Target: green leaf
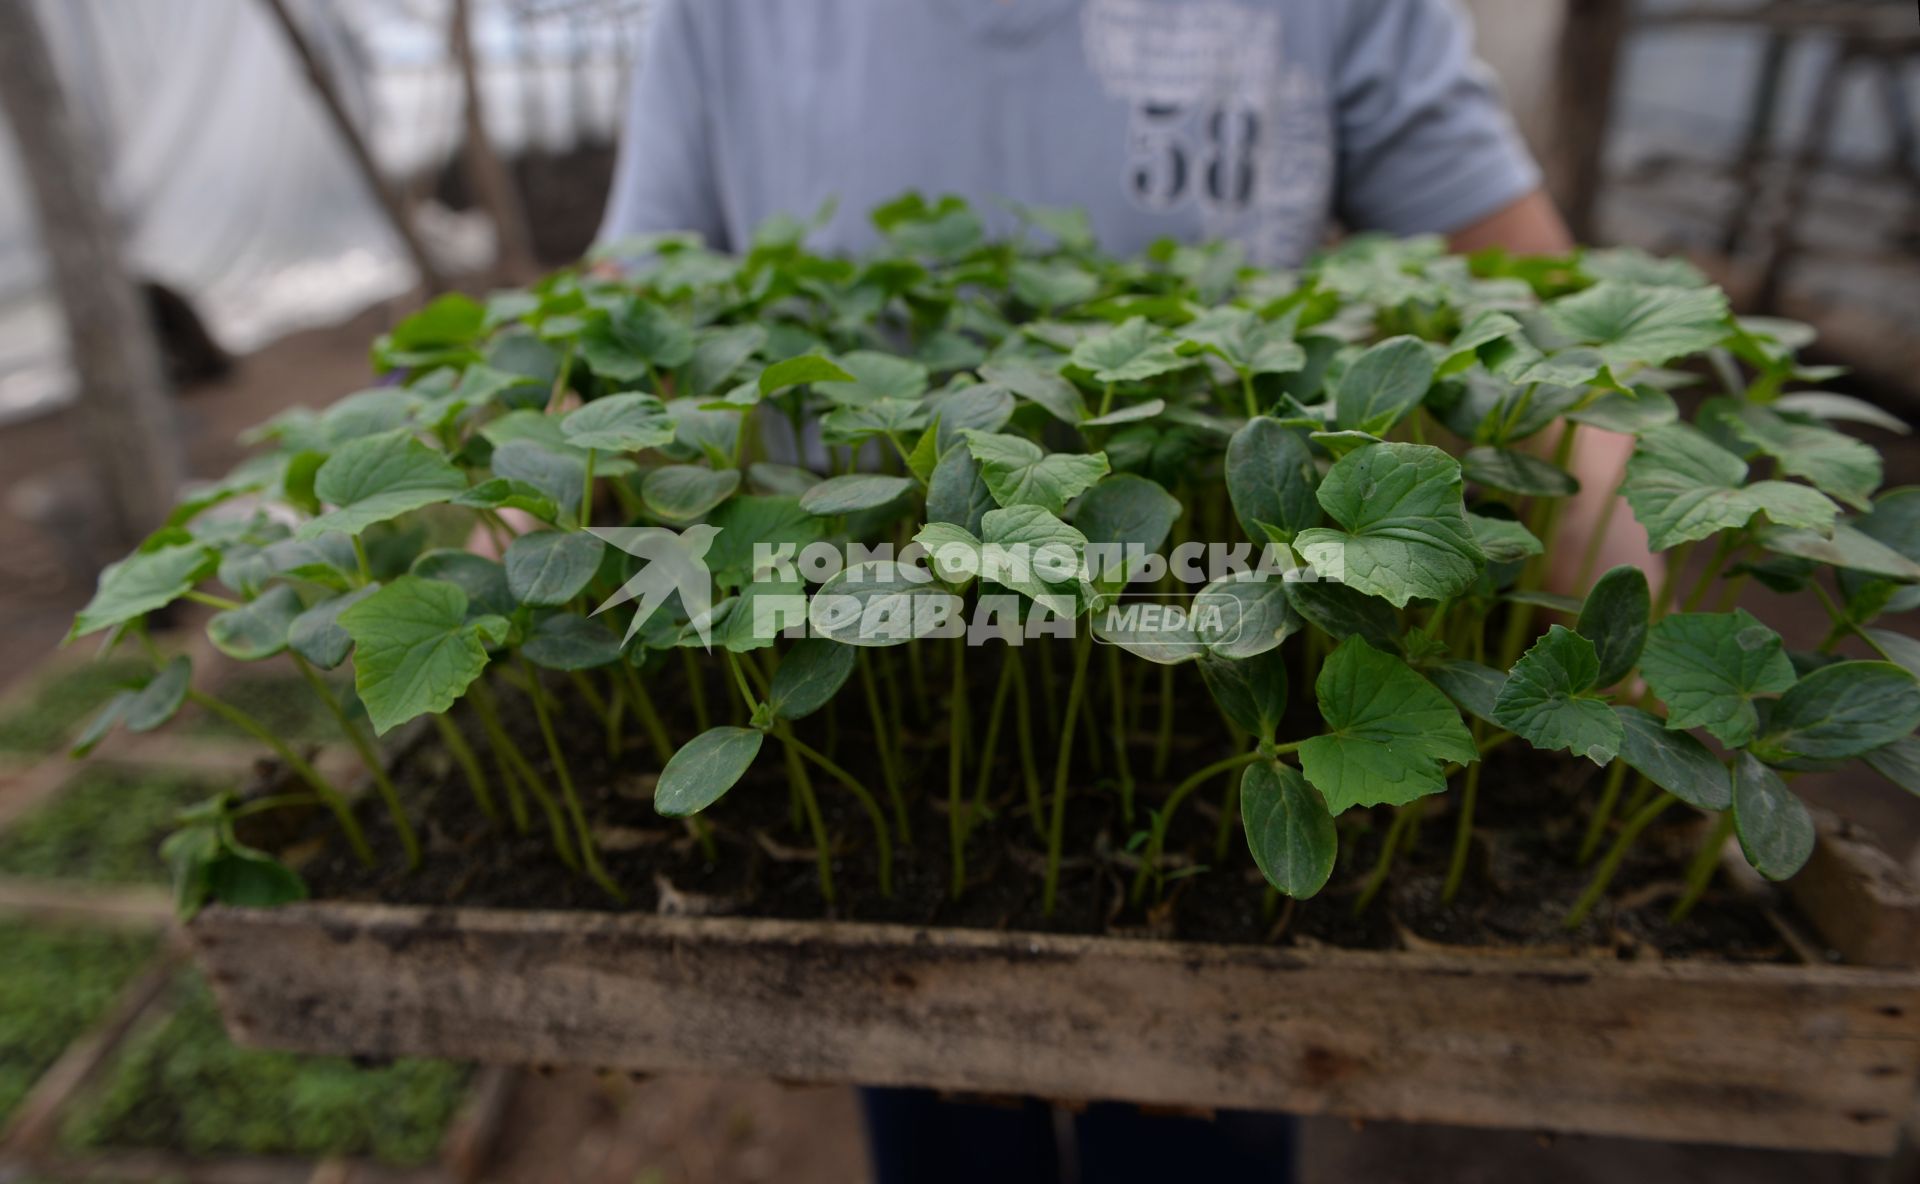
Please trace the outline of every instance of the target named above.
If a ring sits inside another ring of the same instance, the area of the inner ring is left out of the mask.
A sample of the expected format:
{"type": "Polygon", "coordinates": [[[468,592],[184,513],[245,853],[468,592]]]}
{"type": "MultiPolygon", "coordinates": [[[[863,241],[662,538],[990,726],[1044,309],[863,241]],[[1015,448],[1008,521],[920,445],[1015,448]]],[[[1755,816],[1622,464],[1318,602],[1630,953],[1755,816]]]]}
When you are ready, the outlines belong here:
{"type": "Polygon", "coordinates": [[[1083,303],[1098,294],[1100,286],[1099,279],[1081,266],[1062,260],[1049,261],[1021,260],[1013,265],[1010,272],[1010,287],[1014,295],[1025,304],[1046,311],[1063,306],[1083,303]]]}
{"type": "Polygon", "coordinates": [[[984,364],[979,370],[980,376],[988,382],[1003,386],[1015,394],[1040,406],[1056,419],[1071,425],[1078,425],[1087,419],[1090,413],[1080,390],[1061,376],[1058,372],[1037,361],[1019,358],[1008,358],[984,364]]]}
{"type": "Polygon", "coordinates": [[[697,331],[694,352],[684,372],[684,387],[690,395],[697,397],[709,394],[726,386],[750,357],[766,345],[768,335],[766,329],[760,325],[746,324],[720,328],[708,328],[697,331]]]}
{"type": "Polygon", "coordinates": [[[852,383],[856,381],[855,376],[829,358],[813,354],[805,354],[775,363],[765,368],[758,379],[758,388],[764,396],[789,386],[817,383],[852,383]]]}
{"type": "Polygon", "coordinates": [[[820,482],[821,478],[809,470],[800,467],[762,462],[756,462],[748,466],[748,480],[751,487],[759,494],[795,497],[820,482]]]}
{"type": "Polygon", "coordinates": [[[896,562],[874,561],[849,567],[826,580],[814,594],[808,609],[808,624],[813,635],[849,645],[883,647],[903,644],[934,631],[943,622],[942,611],[958,611],[958,600],[931,579],[930,574],[896,562]]]}
{"type": "Polygon", "coordinates": [[[550,530],[523,535],[511,541],[505,553],[504,564],[508,589],[519,603],[534,606],[558,606],[567,604],[582,592],[598,571],[605,549],[601,540],[587,533],[550,530]]]}
{"type": "Polygon", "coordinates": [[[1666,616],[1654,625],[1641,660],[1641,673],[1652,690],[1669,708],[1668,727],[1678,729],[1703,727],[1728,746],[1742,746],[1752,739],[1759,723],[1753,697],[1784,691],[1795,683],[1795,674],[1779,636],[1743,609],[1727,613],[1682,613],[1666,616]]]}
{"type": "Polygon", "coordinates": [[[909,403],[916,401],[928,390],[931,381],[926,366],[913,360],[875,351],[854,351],[838,357],[840,367],[853,377],[851,382],[834,384],[818,392],[838,404],[863,406],[887,400],[909,403]]]}
{"type": "Polygon", "coordinates": [[[1648,530],[1650,548],[1659,551],[1745,525],[1757,514],[1764,513],[1776,524],[1824,531],[1832,526],[1838,509],[1826,496],[1806,486],[1772,480],[1746,484],[1748,464],[1688,425],[1672,424],[1644,431],[1627,466],[1623,492],[1638,521],[1648,530]]]}
{"type": "Polygon", "coordinates": [[[559,517],[559,509],[553,499],[536,487],[525,482],[496,477],[469,488],[451,500],[451,504],[474,509],[512,509],[524,512],[544,522],[552,523],[559,517]]]}
{"type": "Polygon", "coordinates": [[[136,733],[151,732],[172,719],[184,702],[191,678],[192,664],[187,656],[174,656],[140,689],[127,701],[121,718],[129,731],[136,733]]]}
{"type": "Polygon", "coordinates": [[[675,440],[676,429],[673,419],[662,402],[652,395],[627,393],[600,397],[568,414],[561,422],[561,430],[566,442],[576,447],[615,452],[637,451],[663,447],[675,440]]]}
{"type": "Polygon", "coordinates": [[[1829,535],[1813,530],[1800,530],[1769,526],[1756,533],[1756,541],[1769,551],[1812,560],[1839,568],[1904,581],[1920,581],[1920,564],[1847,523],[1835,523],[1829,535]]]}
{"type": "Polygon", "coordinates": [[[1622,724],[1605,702],[1583,695],[1594,687],[1600,665],[1592,642],[1572,630],[1556,624],[1518,660],[1498,695],[1493,712],[1494,721],[1540,750],[1567,749],[1604,767],[1613,760],[1623,743],[1622,724]]]}
{"type": "Polygon", "coordinates": [[[1567,414],[1568,419],[1604,430],[1637,436],[1649,429],[1678,421],[1679,411],[1672,397],[1665,392],[1650,386],[1638,385],[1630,393],[1608,390],[1580,409],[1567,414]]]}
{"type": "Polygon", "coordinates": [[[299,594],[289,586],[280,584],[242,607],[218,612],[207,623],[207,633],[216,648],[229,657],[242,661],[258,661],[275,655],[287,649],[290,626],[304,610],[299,594]]]}
{"type": "Polygon", "coordinates": [[[1560,331],[1582,343],[1595,346],[1611,367],[1656,366],[1675,358],[1705,351],[1723,342],[1732,333],[1726,296],[1717,288],[1652,287],[1634,283],[1604,281],[1583,292],[1556,300],[1547,306],[1548,318],[1560,331]]]}
{"type": "Polygon", "coordinates": [[[1753,742],[1752,750],[1764,760],[1782,763],[1793,758],[1833,760],[1855,757],[1908,736],[1920,725],[1920,685],[1909,671],[1893,663],[1876,661],[1848,661],[1820,667],[1788,688],[1769,715],[1766,732],[1753,742]]]}
{"type": "Polygon", "coordinates": [[[1302,617],[1338,641],[1357,635],[1378,647],[1392,649],[1400,630],[1399,616],[1387,602],[1340,584],[1314,580],[1286,580],[1284,586],[1290,603],[1302,617]]]}
{"type": "Polygon", "coordinates": [[[1220,708],[1236,725],[1262,743],[1272,742],[1284,718],[1289,688],[1287,665],[1279,651],[1270,652],[1244,660],[1230,660],[1204,653],[1198,664],[1203,680],[1220,708]]]}
{"type": "Polygon", "coordinates": [[[1294,373],[1303,369],[1307,361],[1305,350],[1294,340],[1290,327],[1282,321],[1266,321],[1250,310],[1231,306],[1224,306],[1210,310],[1176,331],[1177,337],[1188,346],[1217,356],[1242,375],[1294,373]]]}
{"type": "Polygon", "coordinates": [[[588,618],[564,612],[547,616],[536,624],[520,649],[528,661],[542,668],[571,671],[607,666],[620,658],[623,639],[601,618],[588,618]]]}
{"type": "Polygon", "coordinates": [[[700,466],[678,465],[659,468],[648,473],[642,484],[641,497],[647,508],[659,517],[671,522],[689,522],[703,517],[729,498],[739,487],[741,475],[737,469],[711,469],[700,466]]]}
{"type": "Polygon", "coordinates": [[[1123,473],[1107,475],[1082,496],[1076,510],[1074,525],[1089,544],[1137,547],[1144,553],[1156,553],[1165,543],[1174,524],[1184,511],[1180,501],[1154,481],[1132,474],[1123,473]]]}
{"type": "Polygon", "coordinates": [[[1726,769],[1704,744],[1688,732],[1671,730],[1664,721],[1636,707],[1622,706],[1612,708],[1623,729],[1619,759],[1654,783],[1685,802],[1703,810],[1718,811],[1731,807],[1733,789],[1726,769]]]}
{"type": "Polygon", "coordinates": [[[584,453],[577,455],[569,448],[558,447],[532,439],[511,439],[495,447],[489,463],[497,478],[532,489],[555,505],[556,509],[563,507],[570,511],[582,503],[585,481],[584,453]]]}
{"type": "Polygon", "coordinates": [[[409,574],[425,579],[441,581],[458,586],[467,596],[469,618],[488,615],[512,616],[519,603],[509,588],[504,567],[501,562],[465,550],[435,549],[423,553],[411,564],[409,574]]]}
{"type": "Polygon", "coordinates": [[[1244,531],[1254,542],[1263,544],[1270,540],[1265,527],[1274,527],[1288,538],[1319,524],[1322,515],[1315,493],[1320,474],[1304,437],[1269,417],[1258,417],[1241,427],[1230,440],[1225,459],[1225,476],[1230,499],[1244,531]]]}
{"type": "Polygon", "coordinates": [[[1777,881],[1788,879],[1798,871],[1812,854],[1816,835],[1811,815],[1778,775],[1750,753],[1743,752],[1736,755],[1733,774],[1732,807],[1740,844],[1750,864],[1766,878],[1777,881]]]}
{"type": "Polygon", "coordinates": [[[1273,650],[1306,625],[1291,603],[1284,580],[1254,571],[1234,574],[1208,584],[1194,597],[1195,634],[1217,656],[1231,660],[1242,660],[1273,650]]]}
{"type": "Polygon", "coordinates": [[[410,575],[399,578],[340,614],[339,623],[355,641],[355,687],[378,733],[383,734],[417,716],[447,711],[483,671],[488,659],[485,643],[505,638],[506,622],[497,616],[467,620],[467,596],[458,586],[410,575]]]}
{"type": "Polygon", "coordinates": [[[826,705],[848,680],[855,666],[858,651],[852,647],[822,638],[807,638],[800,641],[782,658],[771,683],[768,702],[775,714],[787,720],[801,720],[826,705]]]}
{"type": "Polygon", "coordinates": [[[1468,450],[1460,461],[1466,479],[1487,488],[1530,497],[1568,497],[1578,492],[1580,485],[1573,476],[1547,461],[1522,451],[1481,446],[1468,450]]]}
{"type": "Polygon", "coordinates": [[[988,512],[982,519],[982,540],[995,548],[995,553],[1010,561],[990,564],[982,577],[1021,593],[1064,618],[1077,616],[1079,579],[1087,537],[1041,506],[1020,505],[988,512]]]}
{"type": "Polygon", "coordinates": [[[1123,406],[1109,413],[1085,420],[1083,427],[1109,427],[1153,419],[1166,411],[1166,404],[1163,399],[1155,398],[1140,403],[1123,406]]]}
{"type": "Polygon", "coordinates": [[[136,553],[102,570],[95,594],[76,617],[69,636],[69,640],[128,622],[173,602],[203,580],[213,575],[219,563],[215,551],[198,542],[166,546],[136,553]]]}
{"type": "Polygon", "coordinates": [[[1594,685],[1607,688],[1625,678],[1638,662],[1648,637],[1651,608],[1651,595],[1645,574],[1635,566],[1623,565],[1607,571],[1589,593],[1578,617],[1577,632],[1594,643],[1599,665],[1594,685]]]}
{"type": "Polygon", "coordinates": [[[1382,435],[1422,402],[1434,382],[1436,368],[1431,349],[1419,339],[1402,336],[1380,342],[1355,359],[1340,379],[1334,396],[1337,426],[1382,435]]]}
{"type": "Polygon", "coordinates": [[[948,522],[962,527],[971,533],[978,534],[984,514],[996,506],[994,498],[981,476],[980,466],[967,445],[961,444],[946,450],[929,481],[926,499],[926,514],[929,522],[948,522]]]}
{"type": "Polygon", "coordinates": [[[1404,804],[1445,790],[1444,762],[1466,763],[1478,759],[1475,746],[1453,703],[1401,660],[1375,649],[1357,637],[1349,637],[1327,658],[1315,687],[1319,706],[1330,732],[1307,740],[1298,751],[1306,777],[1322,794],[1334,816],[1353,806],[1404,804]]]}
{"type": "Polygon", "coordinates": [[[660,814],[670,817],[683,817],[696,814],[715,803],[743,777],[759,752],[764,741],[764,733],[756,729],[735,727],[715,727],[701,733],[676,751],[661,772],[655,791],[654,804],[660,814]]]}
{"type": "Polygon", "coordinates": [[[1775,460],[1782,474],[1802,478],[1823,492],[1863,510],[1869,508],[1873,492],[1879,487],[1883,475],[1880,455],[1874,447],[1858,439],[1824,427],[1795,422],[1766,407],[1729,399],[1721,401],[1726,410],[1723,420],[1737,437],[1775,460]]]}
{"type": "Polygon", "coordinates": [[[799,506],[810,514],[825,517],[837,516],[875,508],[892,503],[913,488],[915,482],[911,478],[866,474],[852,474],[828,479],[813,486],[799,497],[799,506]]]}
{"type": "Polygon", "coordinates": [[[1867,753],[1863,758],[1868,765],[1898,786],[1913,794],[1920,795],[1920,740],[1904,739],[1867,753]]]}
{"type": "Polygon", "coordinates": [[[1476,545],[1481,551],[1487,562],[1495,564],[1516,563],[1544,552],[1544,544],[1521,523],[1510,519],[1490,517],[1468,512],[1466,517],[1476,545]]]}
{"type": "Polygon", "coordinates": [[[929,475],[939,455],[962,439],[962,434],[968,430],[996,432],[1006,425],[1016,409],[1016,401],[1010,390],[997,384],[983,383],[950,390],[928,397],[927,404],[936,420],[925,460],[926,471],[918,474],[924,479],[929,475]]]}
{"type": "Polygon", "coordinates": [[[1428,678],[1462,709],[1487,723],[1498,726],[1494,716],[1496,705],[1508,678],[1507,673],[1470,661],[1456,660],[1441,663],[1426,672],[1428,678]]]}
{"type": "Polygon", "coordinates": [[[580,356],[594,373],[618,382],[635,382],[663,370],[676,368],[690,361],[695,351],[692,331],[663,307],[640,299],[627,308],[612,313],[605,322],[589,326],[580,337],[580,356]]]}
{"type": "Polygon", "coordinates": [[[1240,798],[1243,825],[1250,850],[1262,874],[1273,887],[1287,896],[1302,900],[1316,895],[1330,879],[1338,849],[1337,830],[1325,802],[1310,790],[1298,771],[1277,762],[1262,762],[1249,766],[1242,775],[1240,798]]]}
{"type": "Polygon", "coordinates": [[[1905,421],[1873,403],[1851,396],[1827,392],[1796,392],[1779,397],[1772,405],[1776,411],[1793,413],[1829,421],[1858,422],[1901,435],[1910,434],[1912,429],[1905,421]]]}
{"type": "Polygon", "coordinates": [[[345,660],[352,646],[352,638],[337,621],[342,612],[377,592],[379,585],[367,585],[318,603],[294,619],[288,630],[288,648],[313,665],[324,670],[333,670],[345,660]]]}
{"type": "Polygon", "coordinates": [[[1345,531],[1317,527],[1300,532],[1293,546],[1322,576],[1403,607],[1413,598],[1443,599],[1471,587],[1485,562],[1464,515],[1459,464],[1439,448],[1418,444],[1384,443],[1359,449],[1334,463],[1316,494],[1322,506],[1345,531]]]}
{"type": "Polygon", "coordinates": [[[1067,502],[1091,487],[1110,471],[1105,453],[1083,454],[1049,453],[1022,437],[971,431],[966,433],[967,447],[980,466],[981,476],[991,494],[1001,506],[1036,505],[1056,515],[1063,513],[1067,502]]]}
{"type": "Polygon", "coordinates": [[[1111,330],[1084,338],[1075,346],[1070,356],[1070,364],[1091,374],[1094,381],[1101,383],[1137,382],[1188,367],[1193,361],[1179,352],[1172,338],[1142,317],[1132,317],[1111,330]]]}
{"type": "Polygon", "coordinates": [[[336,508],[300,525],[298,536],[309,539],[332,529],[356,535],[369,526],[422,507],[448,501],[466,489],[466,478],[444,457],[403,430],[353,440],[331,455],[315,476],[315,492],[319,500],[336,508]]]}

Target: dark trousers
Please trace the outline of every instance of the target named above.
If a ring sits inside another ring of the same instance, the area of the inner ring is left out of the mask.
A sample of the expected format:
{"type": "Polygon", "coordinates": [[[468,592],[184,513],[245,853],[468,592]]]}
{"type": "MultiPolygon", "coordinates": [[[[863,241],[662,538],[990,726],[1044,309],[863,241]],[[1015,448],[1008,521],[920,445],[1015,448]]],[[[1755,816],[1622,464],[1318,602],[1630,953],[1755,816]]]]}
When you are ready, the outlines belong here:
{"type": "Polygon", "coordinates": [[[1128,1104],[1097,1103],[1057,1123],[1053,1108],[1032,1099],[1018,1105],[944,1099],[932,1091],[913,1089],[862,1089],[862,1101],[875,1184],[1165,1184],[1171,1181],[1231,1181],[1235,1184],[1290,1184],[1295,1175],[1296,1122],[1286,1115],[1224,1110],[1212,1118],[1149,1115],[1128,1104]]]}

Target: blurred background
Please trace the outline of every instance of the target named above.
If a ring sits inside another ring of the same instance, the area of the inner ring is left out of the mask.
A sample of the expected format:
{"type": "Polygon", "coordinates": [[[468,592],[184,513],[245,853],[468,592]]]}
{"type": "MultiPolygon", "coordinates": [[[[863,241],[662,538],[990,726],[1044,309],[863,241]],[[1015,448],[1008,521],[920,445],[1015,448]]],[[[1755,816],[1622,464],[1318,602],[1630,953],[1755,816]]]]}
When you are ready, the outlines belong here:
{"type": "MultiPolygon", "coordinates": [[[[174,807],[244,775],[250,756],[209,728],[163,771],[106,755],[75,773],[62,749],[113,679],[57,646],[102,562],[121,553],[157,515],[156,483],[221,474],[240,456],[239,433],[292,404],[319,405],[366,385],[372,337],[441,288],[483,291],[576,259],[592,239],[611,174],[619,114],[648,18],[647,0],[0,0],[35,17],[54,68],[43,87],[13,86],[12,117],[46,121],[35,135],[0,118],[0,1130],[0,1180],[78,1173],[117,1179],[849,1180],[863,1172],[856,1111],[849,1092],[749,1083],[502,1074],[431,1065],[377,1067],[238,1052],[223,1042],[200,988],[169,959],[154,839],[174,807]],[[99,331],[70,350],[50,260],[56,227],[39,223],[31,180],[51,155],[70,165],[114,233],[90,247],[105,288],[99,331]],[[96,393],[103,372],[129,385],[111,400],[96,393]],[[136,336],[135,372],[111,370],[136,336]]],[[[1850,368],[1840,387],[1912,420],[1920,402],[1920,20],[1912,0],[1463,0],[1477,18],[1481,46],[1581,239],[1687,255],[1729,289],[1741,311],[1794,318],[1820,331],[1816,359],[1850,368]]],[[[1872,1169],[1849,1161],[1643,1144],[1310,1123],[1307,1180],[1615,1180],[1866,1180],[1872,1169]]],[[[1905,856],[1920,838],[1911,799],[1831,791],[1905,856]]],[[[254,687],[293,736],[326,726],[295,691],[254,687]]],[[[1889,485],[1920,481],[1920,456],[1900,436],[1864,429],[1889,456],[1889,485]]],[[[0,24],[0,71],[18,77],[22,42],[9,42],[0,24]]]]}

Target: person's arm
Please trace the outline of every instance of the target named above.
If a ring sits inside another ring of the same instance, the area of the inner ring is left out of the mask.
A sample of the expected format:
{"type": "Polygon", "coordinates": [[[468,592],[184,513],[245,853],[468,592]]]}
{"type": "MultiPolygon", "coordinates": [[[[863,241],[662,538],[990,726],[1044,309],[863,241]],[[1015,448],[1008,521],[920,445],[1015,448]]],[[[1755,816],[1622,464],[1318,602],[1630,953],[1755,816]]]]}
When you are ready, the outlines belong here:
{"type": "MultiPolygon", "coordinates": [[[[1484,65],[1474,59],[1470,24],[1449,0],[1350,0],[1339,74],[1340,214],[1351,228],[1447,234],[1451,248],[1462,253],[1498,246],[1516,254],[1564,254],[1575,246],[1484,65]]],[[[1607,520],[1591,577],[1619,564],[1639,565],[1658,585],[1664,564],[1648,550],[1646,534],[1624,505],[1606,509],[1635,442],[1629,437],[1583,426],[1569,465],[1582,489],[1568,504],[1549,563],[1549,583],[1554,589],[1575,595],[1588,542],[1607,520]]]]}
{"type": "Polygon", "coordinates": [[[702,0],[664,0],[650,19],[646,42],[629,86],[613,182],[596,242],[603,247],[630,236],[665,231],[695,231],[714,249],[730,250],[712,147],[716,138],[697,15],[702,0]]]}
{"type": "Polygon", "coordinates": [[[1574,248],[1572,236],[1551,197],[1542,189],[1535,189],[1511,203],[1462,227],[1447,229],[1450,249],[1459,253],[1470,253],[1492,247],[1500,247],[1515,255],[1565,254],[1574,248]]]}

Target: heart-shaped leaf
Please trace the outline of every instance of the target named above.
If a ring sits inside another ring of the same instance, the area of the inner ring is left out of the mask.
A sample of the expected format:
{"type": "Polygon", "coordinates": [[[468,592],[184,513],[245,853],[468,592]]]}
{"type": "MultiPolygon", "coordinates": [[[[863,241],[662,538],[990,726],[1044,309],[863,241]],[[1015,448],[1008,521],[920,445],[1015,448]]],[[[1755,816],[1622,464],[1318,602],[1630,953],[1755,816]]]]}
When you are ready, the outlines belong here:
{"type": "Polygon", "coordinates": [[[1677,357],[1710,349],[1725,340],[1732,331],[1727,300],[1719,288],[1654,286],[1609,280],[1551,303],[1546,310],[1551,321],[1562,332],[1577,341],[1594,346],[1610,366],[1659,365],[1677,357]]]}
{"type": "Polygon", "coordinates": [[[1578,492],[1580,483],[1570,474],[1541,458],[1516,450],[1482,446],[1471,449],[1460,459],[1465,478],[1487,488],[1530,497],[1568,497],[1578,492]]]}
{"type": "Polygon", "coordinates": [[[1728,746],[1742,746],[1752,739],[1759,723],[1753,697],[1784,691],[1795,683],[1795,674],[1779,636],[1743,609],[1725,613],[1682,613],[1666,616],[1653,626],[1641,660],[1641,671],[1650,688],[1669,708],[1668,727],[1679,729],[1703,727],[1728,746]]]}
{"type": "Polygon", "coordinates": [[[345,660],[352,647],[352,638],[337,621],[342,612],[377,592],[379,585],[367,585],[316,604],[294,619],[288,630],[288,648],[313,665],[324,670],[333,670],[345,660]]]}
{"type": "Polygon", "coordinates": [[[1193,360],[1181,354],[1170,336],[1142,317],[1132,317],[1111,330],[1086,337],[1075,346],[1070,356],[1070,364],[1091,374],[1094,381],[1105,384],[1140,381],[1188,367],[1193,360]]]}
{"type": "Polygon", "coordinates": [[[1444,790],[1443,762],[1467,763],[1477,758],[1477,751],[1456,707],[1438,689],[1397,658],[1373,648],[1358,637],[1348,637],[1326,660],[1316,684],[1316,697],[1330,732],[1307,740],[1298,751],[1306,777],[1321,793],[1335,816],[1354,806],[1407,803],[1444,790]]]}
{"type": "Polygon", "coordinates": [[[984,364],[979,371],[982,378],[1040,406],[1055,418],[1071,425],[1079,425],[1091,415],[1080,390],[1056,371],[1032,359],[1008,358],[984,364]]]}
{"type": "Polygon", "coordinates": [[[1768,480],[1747,484],[1748,464],[1687,424],[1671,424],[1646,430],[1628,463],[1622,490],[1638,521],[1648,530],[1649,545],[1656,551],[1714,535],[1725,529],[1745,526],[1757,514],[1764,513],[1776,524],[1824,531],[1832,526],[1838,509],[1830,499],[1813,488],[1788,482],[1768,480]]]}
{"type": "Polygon", "coordinates": [[[282,585],[272,588],[244,606],[219,612],[207,622],[208,637],[221,652],[239,661],[259,661],[286,650],[291,625],[305,610],[297,592],[289,586],[282,585]]]}
{"type": "Polygon", "coordinates": [[[336,508],[302,524],[298,533],[301,538],[311,538],[332,530],[356,535],[369,526],[429,505],[446,502],[466,489],[466,480],[458,468],[403,429],[353,440],[332,454],[317,472],[314,487],[317,499],[336,508]]]}
{"type": "Polygon", "coordinates": [[[499,617],[467,618],[467,595],[456,585],[409,575],[396,580],[341,613],[338,621],[355,642],[355,687],[377,732],[383,734],[420,715],[446,712],[484,670],[488,660],[486,645],[504,639],[508,623],[499,617]]]}
{"type": "Polygon", "coordinates": [[[528,661],[539,667],[567,671],[590,669],[609,665],[620,658],[623,639],[601,618],[588,618],[569,613],[555,613],[537,622],[520,649],[528,661]]]}
{"type": "Polygon", "coordinates": [[[969,450],[978,463],[987,489],[1001,506],[1036,505],[1056,515],[1064,512],[1067,502],[1091,487],[1110,471],[1105,453],[1084,454],[1048,453],[1024,437],[969,431],[965,436],[969,450]]]}
{"type": "Polygon", "coordinates": [[[76,616],[68,639],[80,637],[130,621],[173,602],[201,581],[213,575],[219,562],[214,551],[202,543],[183,543],[140,552],[106,567],[101,573],[95,595],[76,616]]]}
{"type": "Polygon", "coordinates": [[[1293,546],[1322,576],[1403,607],[1414,598],[1443,599],[1469,588],[1485,563],[1464,514],[1460,465],[1439,448],[1415,444],[1385,443],[1362,448],[1334,463],[1316,494],[1324,510],[1345,529],[1314,528],[1300,532],[1293,546]]]}
{"type": "Polygon", "coordinates": [[[675,439],[676,429],[673,419],[662,402],[652,395],[627,393],[605,396],[588,403],[567,415],[561,422],[561,430],[567,442],[577,447],[619,452],[643,450],[664,447],[675,439]]]}
{"type": "Polygon", "coordinates": [[[1494,722],[1542,750],[1568,750],[1604,767],[1614,759],[1622,743],[1622,724],[1605,702],[1584,696],[1595,684],[1600,667],[1593,643],[1577,632],[1556,624],[1515,663],[1498,696],[1493,711],[1494,722]]]}

